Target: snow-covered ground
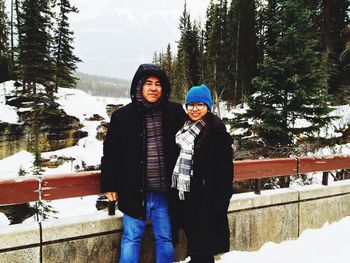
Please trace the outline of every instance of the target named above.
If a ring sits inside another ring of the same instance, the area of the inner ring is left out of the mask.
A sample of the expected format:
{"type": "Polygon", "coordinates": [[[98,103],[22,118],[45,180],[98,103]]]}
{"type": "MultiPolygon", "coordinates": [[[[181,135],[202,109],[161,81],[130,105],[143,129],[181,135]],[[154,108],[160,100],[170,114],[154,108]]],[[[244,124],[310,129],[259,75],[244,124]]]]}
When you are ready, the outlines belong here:
{"type": "Polygon", "coordinates": [[[12,82],[0,83],[0,122],[5,122],[13,124],[18,123],[18,116],[16,112],[16,108],[8,105],[6,105],[5,95],[11,90],[13,89],[9,87],[12,86],[13,82],[11,81],[12,82]]]}
{"type": "Polygon", "coordinates": [[[285,241],[279,244],[269,242],[263,245],[260,250],[253,252],[235,251],[229,252],[221,256],[216,262],[225,263],[239,262],[250,263],[260,262],[279,263],[281,262],[286,263],[307,262],[328,263],[332,262],[339,263],[347,263],[349,260],[349,256],[348,252],[350,241],[350,217],[346,217],[337,222],[330,224],[326,224],[320,229],[309,230],[304,231],[298,239],[285,241]]]}
{"type": "MultiPolygon", "coordinates": [[[[334,106],[332,112],[328,115],[336,118],[329,125],[323,128],[318,132],[317,136],[323,138],[330,138],[339,137],[343,134],[335,130],[340,130],[346,128],[350,126],[350,105],[334,106]]],[[[242,105],[237,105],[237,107],[229,110],[227,108],[226,103],[221,103],[220,108],[220,113],[222,118],[226,118],[231,119],[237,116],[237,114],[242,114],[246,112],[248,107],[245,103],[242,107],[242,105]]],[[[297,119],[294,127],[306,127],[310,125],[310,123],[303,119],[297,119]]],[[[248,130],[240,128],[230,131],[235,135],[241,135],[248,130]]],[[[255,123],[251,120],[247,121],[251,124],[255,123]]],[[[342,149],[338,148],[337,151],[338,152],[342,149]]],[[[329,154],[334,154],[333,152],[329,154]]]]}
{"type": "MultiPolygon", "coordinates": [[[[309,230],[304,231],[298,239],[285,241],[279,244],[271,242],[266,243],[257,251],[252,252],[240,251],[232,251],[224,254],[217,260],[214,262],[221,263],[232,263],[236,262],[253,263],[259,262],[278,263],[282,262],[285,263],[308,262],[327,263],[333,262],[336,263],[345,263],[349,262],[349,256],[348,252],[350,241],[350,217],[346,217],[337,222],[330,224],[326,224],[320,229],[309,230]]],[[[189,258],[184,261],[180,261],[183,263],[189,261],[189,258]]]]}
{"type": "MultiPolygon", "coordinates": [[[[63,156],[75,160],[66,162],[62,165],[56,168],[45,168],[45,174],[56,174],[70,172],[74,172],[74,167],[78,166],[81,167],[83,162],[88,166],[99,165],[102,154],[103,143],[96,139],[97,129],[101,122],[88,120],[96,113],[105,119],[103,120],[109,122],[109,118],[106,112],[106,104],[127,104],[131,100],[126,98],[116,98],[93,97],[80,90],[74,89],[59,88],[57,95],[58,99],[57,101],[62,109],[69,115],[77,117],[84,126],[82,130],[88,132],[88,136],[79,140],[75,146],[55,151],[41,153],[43,158],[48,158],[51,156],[63,156]]],[[[5,178],[17,176],[20,169],[21,168],[30,173],[33,161],[33,155],[25,150],[0,160],[0,178],[5,178]]],[[[4,93],[9,94],[13,89],[13,82],[10,81],[0,84],[0,122],[17,123],[18,116],[15,107],[11,107],[5,104],[5,100],[4,93]]]]}

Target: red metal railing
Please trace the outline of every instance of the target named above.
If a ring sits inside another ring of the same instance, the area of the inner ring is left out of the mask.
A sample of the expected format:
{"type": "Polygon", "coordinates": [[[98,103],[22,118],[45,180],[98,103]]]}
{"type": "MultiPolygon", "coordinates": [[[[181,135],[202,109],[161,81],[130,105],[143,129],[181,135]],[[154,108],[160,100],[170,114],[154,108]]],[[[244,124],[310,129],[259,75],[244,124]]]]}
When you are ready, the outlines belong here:
{"type": "MultiPolygon", "coordinates": [[[[4,205],[17,204],[40,200],[54,200],[75,197],[100,194],[100,186],[99,182],[100,176],[100,171],[71,173],[56,175],[44,175],[41,180],[35,177],[18,177],[0,180],[0,205],[4,205]]],[[[257,180],[255,193],[260,194],[260,185],[259,183],[262,178],[278,176],[286,176],[323,171],[324,175],[323,184],[327,185],[328,172],[333,170],[350,168],[350,156],[333,156],[329,157],[315,158],[309,157],[274,159],[234,161],[234,179],[238,181],[253,179],[257,180]]]]}
{"type": "Polygon", "coordinates": [[[258,179],[276,176],[295,175],[298,173],[298,163],[297,159],[293,158],[283,158],[279,159],[270,159],[258,160],[236,161],[234,163],[234,179],[239,180],[258,179]]]}

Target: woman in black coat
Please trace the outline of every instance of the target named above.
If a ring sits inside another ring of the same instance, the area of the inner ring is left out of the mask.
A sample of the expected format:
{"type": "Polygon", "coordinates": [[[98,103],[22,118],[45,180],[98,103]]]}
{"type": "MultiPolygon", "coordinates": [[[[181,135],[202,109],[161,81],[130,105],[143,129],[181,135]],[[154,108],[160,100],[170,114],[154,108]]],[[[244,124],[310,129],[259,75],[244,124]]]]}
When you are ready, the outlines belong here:
{"type": "Polygon", "coordinates": [[[209,89],[204,84],[191,88],[186,98],[186,106],[188,113],[188,117],[176,135],[176,141],[180,148],[180,154],[176,163],[172,179],[173,194],[175,198],[174,210],[175,222],[177,226],[184,229],[188,243],[188,255],[192,257],[190,262],[210,263],[214,262],[214,255],[225,252],[229,250],[229,229],[227,215],[227,211],[232,192],[233,173],[232,152],[232,138],[226,131],[225,126],[221,120],[210,112],[212,101],[209,89]]]}

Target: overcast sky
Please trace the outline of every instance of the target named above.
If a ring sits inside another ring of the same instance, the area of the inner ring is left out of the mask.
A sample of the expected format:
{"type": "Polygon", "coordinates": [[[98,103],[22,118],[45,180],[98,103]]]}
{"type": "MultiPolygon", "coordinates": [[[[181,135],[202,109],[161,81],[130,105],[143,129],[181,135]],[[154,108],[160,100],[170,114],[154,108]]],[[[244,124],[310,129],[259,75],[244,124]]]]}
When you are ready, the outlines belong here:
{"type": "MultiPolygon", "coordinates": [[[[159,52],[166,49],[167,43],[171,44],[172,49],[176,49],[176,42],[179,38],[179,18],[183,10],[184,0],[71,0],[71,3],[75,5],[80,10],[79,14],[74,14],[70,16],[71,26],[75,34],[75,53],[84,61],[78,65],[78,70],[86,73],[130,79],[132,78],[139,64],[144,63],[151,62],[155,51],[159,52]]],[[[187,4],[192,19],[204,21],[205,13],[210,0],[187,0],[187,4]]],[[[9,6],[10,0],[6,0],[7,6],[9,6]]]]}

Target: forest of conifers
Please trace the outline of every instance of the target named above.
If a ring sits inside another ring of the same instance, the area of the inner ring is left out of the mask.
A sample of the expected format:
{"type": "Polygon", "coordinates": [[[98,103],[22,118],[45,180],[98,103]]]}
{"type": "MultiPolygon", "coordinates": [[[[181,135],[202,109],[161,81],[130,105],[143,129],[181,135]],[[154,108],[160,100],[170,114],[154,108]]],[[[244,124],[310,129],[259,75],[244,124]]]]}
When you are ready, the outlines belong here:
{"type": "Polygon", "coordinates": [[[173,54],[169,44],[165,52],[154,53],[154,62],[158,63],[170,76],[173,89],[172,99],[183,102],[187,90],[192,86],[204,83],[211,88],[215,102],[226,101],[228,106],[241,105],[248,109],[245,114],[240,114],[234,121],[233,126],[249,128],[252,133],[257,135],[261,143],[266,146],[288,147],[294,144],[295,135],[301,134],[313,136],[333,120],[329,115],[332,105],[348,104],[350,96],[350,49],[349,0],[220,0],[209,2],[204,23],[192,20],[185,4],[179,23],[181,34],[177,44],[177,52],[173,54]],[[296,123],[301,119],[306,121],[308,125],[301,126],[296,123]]]}
{"type": "Polygon", "coordinates": [[[80,61],[78,57],[74,55],[73,38],[73,34],[68,21],[68,14],[78,12],[77,8],[71,5],[69,0],[45,0],[41,1],[31,0],[12,0],[9,8],[10,12],[6,12],[4,0],[0,0],[0,82],[12,79],[17,81],[22,87],[23,92],[36,94],[36,83],[44,85],[49,95],[56,91],[58,87],[75,87],[77,79],[72,75],[77,68],[76,63],[80,61]]]}
{"type": "MultiPolygon", "coordinates": [[[[191,19],[185,3],[184,9],[180,18],[179,27],[181,36],[177,43],[177,53],[172,53],[169,44],[165,52],[155,53],[154,61],[162,66],[171,77],[174,90],[173,98],[181,100],[189,87],[205,82],[213,90],[215,94],[234,105],[244,102],[252,94],[264,87],[260,80],[274,78],[274,86],[282,87],[286,81],[294,79],[295,85],[300,85],[306,75],[311,79],[311,74],[316,74],[312,68],[317,66],[319,77],[327,81],[319,88],[326,89],[328,94],[332,95],[332,105],[347,102],[350,88],[350,49],[349,0],[312,0],[308,1],[296,0],[221,0],[209,2],[204,22],[199,22],[191,19]],[[283,70],[282,76],[276,76],[278,70],[283,70]]],[[[312,86],[316,82],[307,82],[306,86],[312,86]]]]}

